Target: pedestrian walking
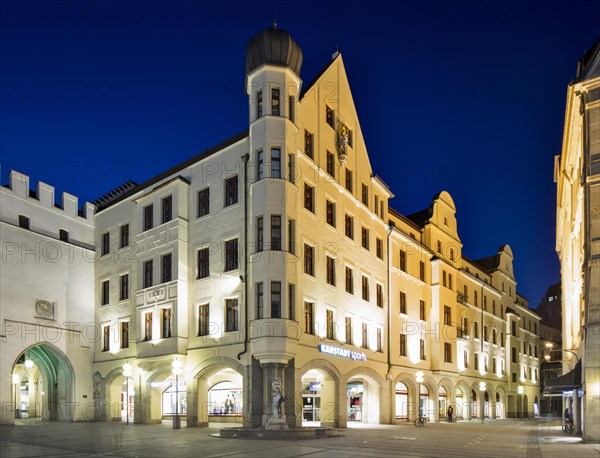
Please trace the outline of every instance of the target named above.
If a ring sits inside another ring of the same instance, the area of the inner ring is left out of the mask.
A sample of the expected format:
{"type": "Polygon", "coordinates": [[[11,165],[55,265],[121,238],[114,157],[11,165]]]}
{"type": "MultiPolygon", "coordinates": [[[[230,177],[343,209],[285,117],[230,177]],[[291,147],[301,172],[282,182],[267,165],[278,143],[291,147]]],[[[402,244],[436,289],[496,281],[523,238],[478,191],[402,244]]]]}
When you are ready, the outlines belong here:
{"type": "Polygon", "coordinates": [[[450,405],[447,410],[447,416],[448,422],[452,422],[453,412],[453,407],[450,405]]]}

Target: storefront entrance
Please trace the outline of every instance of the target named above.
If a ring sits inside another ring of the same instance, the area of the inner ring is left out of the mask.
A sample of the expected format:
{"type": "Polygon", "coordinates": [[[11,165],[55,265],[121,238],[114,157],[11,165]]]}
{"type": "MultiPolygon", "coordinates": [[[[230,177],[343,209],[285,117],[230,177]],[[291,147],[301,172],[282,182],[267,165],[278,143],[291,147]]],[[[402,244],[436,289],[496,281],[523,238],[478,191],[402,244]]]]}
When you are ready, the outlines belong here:
{"type": "Polygon", "coordinates": [[[348,415],[347,420],[351,421],[362,422],[362,414],[364,385],[360,382],[352,382],[347,384],[347,413],[348,415]]]}

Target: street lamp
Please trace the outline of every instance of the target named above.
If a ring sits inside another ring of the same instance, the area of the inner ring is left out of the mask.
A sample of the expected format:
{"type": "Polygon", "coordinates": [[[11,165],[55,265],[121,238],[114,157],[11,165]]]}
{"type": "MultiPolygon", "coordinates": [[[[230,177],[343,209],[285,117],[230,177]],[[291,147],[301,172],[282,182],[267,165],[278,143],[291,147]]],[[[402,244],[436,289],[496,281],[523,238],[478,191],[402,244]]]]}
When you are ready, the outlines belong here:
{"type": "Polygon", "coordinates": [[[420,395],[421,389],[421,384],[424,380],[424,375],[422,371],[419,371],[415,374],[416,380],[418,383],[418,393],[417,397],[418,411],[419,419],[422,415],[421,414],[421,393],[420,395]]]}
{"type": "Polygon", "coordinates": [[[131,377],[132,373],[132,366],[127,362],[126,362],[123,367],[123,376],[126,377],[126,424],[129,425],[129,378],[131,377]]]}
{"type": "Polygon", "coordinates": [[[484,396],[486,388],[486,383],[482,381],[482,382],[479,383],[479,389],[481,393],[481,403],[482,405],[481,410],[482,424],[484,421],[484,408],[485,410],[484,403],[484,396]]]}
{"type": "Polygon", "coordinates": [[[521,385],[519,385],[518,388],[518,415],[519,419],[522,419],[522,404],[521,400],[522,396],[524,393],[524,387],[521,385]]]}
{"type": "Polygon", "coordinates": [[[176,358],[172,364],[172,372],[176,377],[176,410],[174,419],[173,424],[173,429],[180,429],[181,425],[180,426],[179,407],[179,402],[178,381],[178,377],[182,372],[182,363],[176,358]]]}
{"type": "Polygon", "coordinates": [[[17,388],[20,383],[20,377],[17,373],[13,373],[12,378],[12,382],[14,386],[14,392],[15,412],[15,418],[20,418],[20,408],[18,407],[17,392],[17,388]]]}

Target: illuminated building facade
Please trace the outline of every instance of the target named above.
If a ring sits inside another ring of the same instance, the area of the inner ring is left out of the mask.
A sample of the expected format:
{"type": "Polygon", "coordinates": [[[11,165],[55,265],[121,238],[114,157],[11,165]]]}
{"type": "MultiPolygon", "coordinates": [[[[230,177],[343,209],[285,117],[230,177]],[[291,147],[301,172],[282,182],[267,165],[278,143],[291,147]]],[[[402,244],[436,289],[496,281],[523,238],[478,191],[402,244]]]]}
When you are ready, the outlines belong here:
{"type": "Polygon", "coordinates": [[[555,385],[565,393],[566,407],[572,407],[574,415],[574,424],[577,431],[582,433],[585,440],[600,441],[600,40],[585,55],[579,63],[576,79],[568,86],[562,153],[555,159],[555,181],[557,185],[557,228],[556,249],[560,259],[562,283],[562,346],[563,376],[555,385]]]}
{"type": "Polygon", "coordinates": [[[447,406],[454,405],[456,419],[534,415],[539,402],[539,317],[528,308],[526,299],[518,295],[511,248],[505,244],[491,257],[473,261],[462,255],[453,199],[446,191],[435,196],[429,209],[405,217],[387,205],[393,193],[372,170],[340,53],[336,53],[314,82],[304,88],[300,76],[303,52],[287,32],[273,28],[262,31],[248,43],[245,81],[249,104],[249,129],[142,184],[127,183],[96,201],[94,240],[96,248],[93,276],[95,321],[100,332],[94,346],[93,383],[96,419],[157,423],[166,417],[184,415],[188,426],[238,422],[250,426],[268,426],[272,415],[273,382],[281,376],[285,420],[290,427],[315,423],[345,427],[348,422],[391,423],[414,420],[419,410],[433,421],[446,418],[447,406]],[[424,381],[415,380],[420,370],[424,381]]]}

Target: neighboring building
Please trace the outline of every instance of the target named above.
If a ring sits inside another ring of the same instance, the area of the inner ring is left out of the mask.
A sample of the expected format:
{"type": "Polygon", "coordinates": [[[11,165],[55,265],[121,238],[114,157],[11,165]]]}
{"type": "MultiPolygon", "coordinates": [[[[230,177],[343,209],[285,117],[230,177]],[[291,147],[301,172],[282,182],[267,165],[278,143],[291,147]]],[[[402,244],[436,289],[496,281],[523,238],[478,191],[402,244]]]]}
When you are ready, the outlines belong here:
{"type": "Polygon", "coordinates": [[[8,187],[0,187],[1,282],[0,293],[0,391],[2,409],[0,422],[11,423],[17,417],[70,421],[94,420],[94,399],[90,375],[92,371],[97,329],[94,325],[94,222],[94,206],[86,202],[83,211],[78,211],[78,198],[67,193],[62,194],[59,205],[55,203],[54,188],[40,181],[35,190],[30,190],[29,177],[13,171],[10,175],[8,187]]]}
{"type": "Polygon", "coordinates": [[[518,295],[511,248],[505,244],[492,256],[473,262],[462,255],[454,202],[446,191],[435,196],[429,208],[407,217],[388,207],[392,192],[372,170],[340,53],[336,53],[314,82],[302,89],[300,48],[284,30],[266,29],[252,39],[247,47],[246,88],[249,99],[250,129],[138,186],[130,182],[96,201],[94,241],[97,248],[93,274],[95,319],[100,329],[95,348],[93,385],[98,419],[149,423],[183,413],[189,426],[207,425],[209,421],[238,422],[254,426],[267,425],[272,411],[272,384],[277,375],[282,378],[287,423],[297,427],[308,421],[343,427],[349,422],[392,423],[414,420],[419,409],[433,421],[445,418],[447,406],[453,404],[457,418],[525,416],[534,414],[539,405],[539,316],[528,308],[526,299],[518,295]],[[124,364],[132,365],[131,376],[124,377],[124,364]],[[182,365],[181,374],[174,375],[173,363],[182,365]],[[418,370],[424,373],[423,383],[415,381],[418,370]]]}
{"type": "Polygon", "coordinates": [[[541,399],[540,412],[544,415],[561,416],[563,411],[562,406],[562,391],[553,390],[549,381],[562,375],[562,365],[559,352],[562,347],[562,304],[561,283],[559,282],[549,287],[535,311],[541,318],[539,335],[540,339],[540,352],[544,355],[544,359],[541,363],[540,374],[541,372],[540,387],[543,393],[541,399]]]}
{"type": "Polygon", "coordinates": [[[600,40],[595,43],[578,64],[577,78],[568,86],[562,154],[555,159],[555,181],[557,185],[557,228],[556,249],[560,259],[562,284],[562,355],[564,376],[557,380],[556,388],[564,390],[567,406],[573,408],[575,425],[578,432],[582,432],[584,440],[600,441],[600,40]]]}

